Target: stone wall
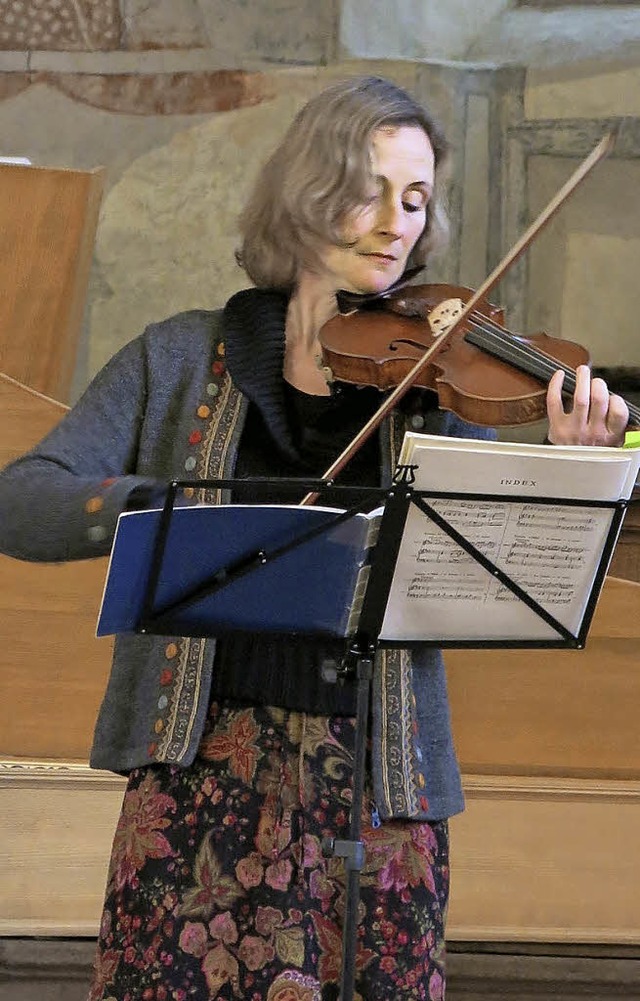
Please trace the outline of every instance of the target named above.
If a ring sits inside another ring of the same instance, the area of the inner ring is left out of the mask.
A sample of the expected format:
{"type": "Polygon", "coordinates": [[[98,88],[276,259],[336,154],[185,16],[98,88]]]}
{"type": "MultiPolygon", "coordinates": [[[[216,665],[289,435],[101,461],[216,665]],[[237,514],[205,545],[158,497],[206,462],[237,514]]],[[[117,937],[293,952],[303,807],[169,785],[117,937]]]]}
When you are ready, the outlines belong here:
{"type": "Polygon", "coordinates": [[[543,206],[564,181],[577,156],[586,150],[589,143],[613,125],[620,130],[612,153],[581,188],[530,253],[527,304],[523,319],[528,329],[546,328],[575,339],[584,338],[599,366],[639,365],[640,359],[634,318],[640,308],[640,291],[635,274],[640,245],[640,221],[634,209],[640,177],[640,66],[631,64],[600,66],[590,61],[561,69],[529,71],[527,82],[522,137],[528,156],[528,201],[532,212],[543,206]]]}
{"type": "Polygon", "coordinates": [[[339,51],[354,56],[406,53],[414,59],[455,61],[459,87],[468,92],[462,129],[462,193],[453,192],[462,205],[458,275],[476,285],[566,181],[579,162],[609,129],[619,133],[613,152],[580,189],[498,289],[497,300],[506,306],[509,327],[531,333],[540,330],[585,344],[596,367],[608,370],[626,369],[632,376],[620,375],[621,384],[634,386],[633,401],[639,392],[640,351],[635,333],[640,291],[634,275],[640,240],[640,223],[634,210],[640,157],[640,7],[600,3],[595,6],[527,4],[496,0],[479,5],[466,0],[455,0],[443,7],[407,0],[398,7],[375,3],[364,0],[344,0],[341,10],[339,51]],[[491,112],[487,89],[477,86],[486,73],[494,80],[491,112]]]}

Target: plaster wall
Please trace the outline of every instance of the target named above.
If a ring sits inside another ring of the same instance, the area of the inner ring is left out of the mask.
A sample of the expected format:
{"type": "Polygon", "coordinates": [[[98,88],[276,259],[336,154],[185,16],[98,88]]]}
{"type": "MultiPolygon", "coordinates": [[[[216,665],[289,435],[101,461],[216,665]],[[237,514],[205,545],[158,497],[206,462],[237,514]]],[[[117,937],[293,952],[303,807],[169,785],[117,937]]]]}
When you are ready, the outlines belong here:
{"type": "MultiPolygon", "coordinates": [[[[149,323],[182,309],[221,307],[229,296],[248,282],[235,260],[234,253],[238,243],[237,218],[259,168],[299,108],[312,94],[333,80],[364,72],[382,72],[428,99],[450,132],[458,131],[454,82],[448,69],[405,63],[354,62],[326,67],[270,67],[238,74],[235,82],[213,70],[182,74],[188,79],[181,100],[174,73],[133,74],[53,72],[28,76],[22,88],[0,100],[0,131],[4,154],[28,156],[36,165],[89,169],[100,164],[107,167],[107,183],[97,232],[83,338],[73,390],[74,399],[107,359],[149,323]]],[[[454,250],[453,246],[432,272],[446,276],[454,250]]]]}
{"type": "Polygon", "coordinates": [[[541,9],[535,5],[521,6],[513,0],[449,0],[445,5],[421,0],[405,0],[391,5],[382,0],[342,0],[339,27],[339,42],[342,55],[361,58],[402,58],[455,61],[491,65],[552,66],[590,57],[613,60],[636,59],[640,51],[640,9],[603,2],[597,6],[559,5],[558,9],[541,9]]]}
{"type": "MultiPolygon", "coordinates": [[[[640,220],[629,208],[640,183],[640,162],[617,160],[605,164],[576,194],[531,251],[529,281],[530,292],[526,328],[532,331],[541,329],[586,344],[597,366],[639,365],[640,357],[635,319],[640,309],[640,287],[637,280],[637,262],[640,251],[640,220]]],[[[559,156],[534,157],[531,163],[529,185],[531,210],[535,212],[546,204],[567,178],[572,165],[559,156]]]]}
{"type": "Polygon", "coordinates": [[[527,160],[525,182],[527,206],[531,216],[540,211],[576,167],[577,158],[567,156],[563,145],[589,122],[600,135],[615,123],[620,131],[613,155],[600,164],[532,248],[529,257],[525,316],[527,330],[542,329],[586,344],[597,366],[639,367],[640,356],[635,319],[640,302],[635,263],[640,252],[640,220],[635,209],[640,178],[635,135],[640,111],[640,65],[634,62],[604,63],[591,60],[558,67],[529,69],[524,94],[524,120],[533,131],[538,123],[554,123],[554,139],[527,160]]]}
{"type": "Polygon", "coordinates": [[[340,34],[339,38],[342,54],[352,58],[395,58],[430,60],[464,60],[468,49],[479,35],[509,8],[510,0],[485,0],[482,4],[469,0],[449,0],[445,5],[421,0],[404,0],[400,3],[390,4],[384,0],[343,0],[339,22],[340,34]]]}
{"type": "Polygon", "coordinates": [[[526,86],[524,98],[524,114],[527,119],[547,119],[596,118],[605,119],[628,116],[640,117],[640,59],[629,61],[617,61],[589,59],[569,62],[555,67],[530,67],[527,72],[526,86]]]}

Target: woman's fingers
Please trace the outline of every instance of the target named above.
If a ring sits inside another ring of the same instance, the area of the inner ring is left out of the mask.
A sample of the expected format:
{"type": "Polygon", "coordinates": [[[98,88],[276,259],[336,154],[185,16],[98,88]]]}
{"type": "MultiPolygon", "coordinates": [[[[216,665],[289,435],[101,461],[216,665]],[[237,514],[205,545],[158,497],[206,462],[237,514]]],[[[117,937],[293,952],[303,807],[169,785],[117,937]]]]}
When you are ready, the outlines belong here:
{"type": "Polygon", "coordinates": [[[548,439],[555,444],[616,446],[622,444],[629,417],[627,405],[622,398],[609,392],[605,381],[599,378],[592,379],[588,366],[579,366],[576,371],[576,386],[570,406],[566,410],[562,397],[564,374],[561,370],[555,373],[550,381],[547,394],[547,410],[549,422],[548,439]]]}

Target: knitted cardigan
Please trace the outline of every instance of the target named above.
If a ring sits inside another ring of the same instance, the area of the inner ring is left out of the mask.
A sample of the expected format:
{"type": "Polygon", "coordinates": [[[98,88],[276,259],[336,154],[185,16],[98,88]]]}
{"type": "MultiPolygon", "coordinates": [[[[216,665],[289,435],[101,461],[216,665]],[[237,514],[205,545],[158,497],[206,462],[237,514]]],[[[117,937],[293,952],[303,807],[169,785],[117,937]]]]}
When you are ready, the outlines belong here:
{"type": "MultiPolygon", "coordinates": [[[[76,405],[38,446],[0,472],[0,551],[20,559],[51,562],[105,556],[109,551],[118,517],[137,490],[154,490],[169,479],[232,477],[249,400],[258,407],[281,453],[297,457],[285,413],[282,380],[286,297],[273,291],[252,289],[234,295],[223,312],[192,310],[148,327],[141,336],[128,344],[102,369],[76,405]]],[[[187,767],[195,757],[207,713],[215,655],[215,640],[124,634],[116,638],[112,670],[96,726],[90,764],[119,772],[148,764],[167,763],[187,767]]],[[[443,663],[439,651],[427,648],[413,653],[390,653],[377,659],[373,685],[372,766],[374,793],[381,816],[436,820],[454,814],[464,806],[452,740],[443,663]]],[[[424,431],[479,439],[491,433],[432,409],[424,414],[424,431]]],[[[381,430],[381,479],[388,484],[405,424],[394,414],[381,430]]]]}

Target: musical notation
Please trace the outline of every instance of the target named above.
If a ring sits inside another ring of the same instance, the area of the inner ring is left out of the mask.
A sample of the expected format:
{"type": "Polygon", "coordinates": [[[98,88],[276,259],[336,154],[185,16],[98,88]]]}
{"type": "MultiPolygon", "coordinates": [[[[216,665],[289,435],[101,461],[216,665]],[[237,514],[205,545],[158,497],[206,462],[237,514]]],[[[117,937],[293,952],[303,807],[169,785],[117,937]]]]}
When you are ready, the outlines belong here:
{"type": "MultiPolygon", "coordinates": [[[[639,460],[614,449],[555,449],[542,446],[522,447],[491,442],[470,442],[413,435],[414,448],[402,459],[417,467],[416,489],[460,493],[454,498],[428,497],[428,504],[474,548],[575,635],[579,628],[612,524],[614,508],[579,505],[578,500],[616,500],[633,487],[639,460]]],[[[548,639],[554,628],[416,506],[409,512],[383,628],[383,639],[399,635],[425,637],[425,627],[443,639],[463,637],[548,639]]]]}

